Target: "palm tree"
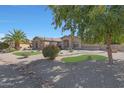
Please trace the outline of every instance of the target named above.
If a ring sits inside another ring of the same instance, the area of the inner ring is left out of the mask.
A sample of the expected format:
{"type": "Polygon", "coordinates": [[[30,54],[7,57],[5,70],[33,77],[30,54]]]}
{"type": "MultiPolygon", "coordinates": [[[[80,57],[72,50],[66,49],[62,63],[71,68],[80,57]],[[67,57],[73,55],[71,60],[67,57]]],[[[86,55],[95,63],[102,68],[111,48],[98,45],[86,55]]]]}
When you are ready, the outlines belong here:
{"type": "Polygon", "coordinates": [[[22,31],[17,29],[13,29],[15,30],[9,32],[9,34],[6,34],[4,38],[1,38],[6,42],[14,42],[15,46],[14,44],[15,48],[15,49],[19,50],[20,46],[21,41],[22,42],[26,42],[24,41],[27,40],[25,33],[22,31]]]}

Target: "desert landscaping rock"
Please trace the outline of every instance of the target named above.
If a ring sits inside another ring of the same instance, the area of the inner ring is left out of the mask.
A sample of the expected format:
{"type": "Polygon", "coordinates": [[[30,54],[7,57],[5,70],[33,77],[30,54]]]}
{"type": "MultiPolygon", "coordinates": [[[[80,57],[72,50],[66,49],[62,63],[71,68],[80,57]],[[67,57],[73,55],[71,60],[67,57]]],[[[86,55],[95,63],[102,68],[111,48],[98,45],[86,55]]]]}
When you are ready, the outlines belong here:
{"type": "Polygon", "coordinates": [[[123,69],[124,64],[123,62],[115,63],[111,66],[109,68],[107,63],[95,62],[90,62],[72,63],[66,64],[54,61],[42,60],[36,60],[38,61],[31,62],[31,63],[15,69],[15,65],[9,65],[1,66],[0,69],[0,87],[28,87],[39,87],[37,88],[46,87],[66,88],[81,87],[92,87],[90,88],[99,87],[120,87],[124,87],[124,67],[123,69]],[[27,73],[24,72],[26,71],[27,73]]]}
{"type": "MultiPolygon", "coordinates": [[[[46,87],[47,88],[51,87],[56,88],[88,88],[93,88],[97,87],[104,88],[111,88],[124,87],[124,57],[122,57],[124,54],[123,52],[113,53],[115,60],[113,65],[109,65],[108,63],[102,62],[88,62],[68,63],[64,63],[59,60],[53,61],[47,60],[42,57],[42,55],[31,56],[31,57],[24,59],[19,59],[13,55],[9,53],[10,54],[0,54],[1,63],[0,66],[0,87],[14,88],[12,87],[19,88],[42,88],[46,87]]],[[[92,54],[96,53],[102,55],[106,55],[105,52],[95,51],[82,51],[84,54],[89,52],[90,53],[92,54]]],[[[60,58],[62,57],[60,56],[59,56],[60,58]]]]}

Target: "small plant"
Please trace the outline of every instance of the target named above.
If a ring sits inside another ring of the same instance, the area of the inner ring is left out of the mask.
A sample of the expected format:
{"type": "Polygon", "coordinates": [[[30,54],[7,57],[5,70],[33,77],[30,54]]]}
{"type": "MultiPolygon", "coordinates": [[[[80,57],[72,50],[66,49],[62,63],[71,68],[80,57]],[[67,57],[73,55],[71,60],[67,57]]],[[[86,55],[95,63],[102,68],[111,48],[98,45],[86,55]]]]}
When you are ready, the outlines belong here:
{"type": "Polygon", "coordinates": [[[28,53],[24,53],[21,55],[25,58],[28,58],[29,56],[29,54],[28,53]]]}
{"type": "Polygon", "coordinates": [[[92,60],[92,56],[90,54],[88,57],[88,60],[92,60]]]}
{"type": "Polygon", "coordinates": [[[48,58],[52,60],[56,59],[55,58],[58,54],[60,50],[59,47],[52,45],[48,45],[50,46],[45,46],[47,47],[43,48],[42,54],[43,52],[43,56],[48,58]]]}

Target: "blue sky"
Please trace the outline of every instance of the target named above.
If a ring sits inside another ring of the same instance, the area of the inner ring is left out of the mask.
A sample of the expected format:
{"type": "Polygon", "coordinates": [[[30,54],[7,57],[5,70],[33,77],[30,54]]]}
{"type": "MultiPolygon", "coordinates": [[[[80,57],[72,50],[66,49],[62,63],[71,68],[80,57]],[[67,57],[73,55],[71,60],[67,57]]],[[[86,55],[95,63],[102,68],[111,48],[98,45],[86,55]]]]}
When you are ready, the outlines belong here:
{"type": "Polygon", "coordinates": [[[60,37],[66,35],[70,34],[69,33],[69,31],[67,32],[62,34],[61,29],[56,29],[55,30],[53,25],[51,25],[52,21],[53,18],[52,13],[47,7],[48,6],[0,6],[0,12],[1,10],[0,15],[0,38],[2,37],[10,31],[14,29],[20,29],[25,32],[28,38],[31,39],[36,36],[47,37],[60,37]]]}

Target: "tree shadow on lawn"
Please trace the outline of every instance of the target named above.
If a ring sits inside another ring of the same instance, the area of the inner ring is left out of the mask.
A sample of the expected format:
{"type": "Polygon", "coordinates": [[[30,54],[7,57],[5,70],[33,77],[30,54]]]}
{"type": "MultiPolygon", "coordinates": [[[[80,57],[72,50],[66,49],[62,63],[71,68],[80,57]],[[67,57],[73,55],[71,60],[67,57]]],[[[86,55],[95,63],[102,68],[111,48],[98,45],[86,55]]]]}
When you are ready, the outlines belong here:
{"type": "Polygon", "coordinates": [[[124,81],[122,76],[124,76],[124,61],[122,62],[116,63],[111,66],[106,63],[102,62],[89,62],[71,63],[64,63],[56,61],[46,60],[47,59],[42,59],[40,60],[32,61],[31,63],[27,64],[21,64],[11,65],[1,65],[0,68],[0,87],[38,87],[36,88],[43,87],[47,87],[66,88],[85,87],[92,88],[96,87],[99,88],[106,87],[104,88],[124,87],[123,81],[124,81]]]}

